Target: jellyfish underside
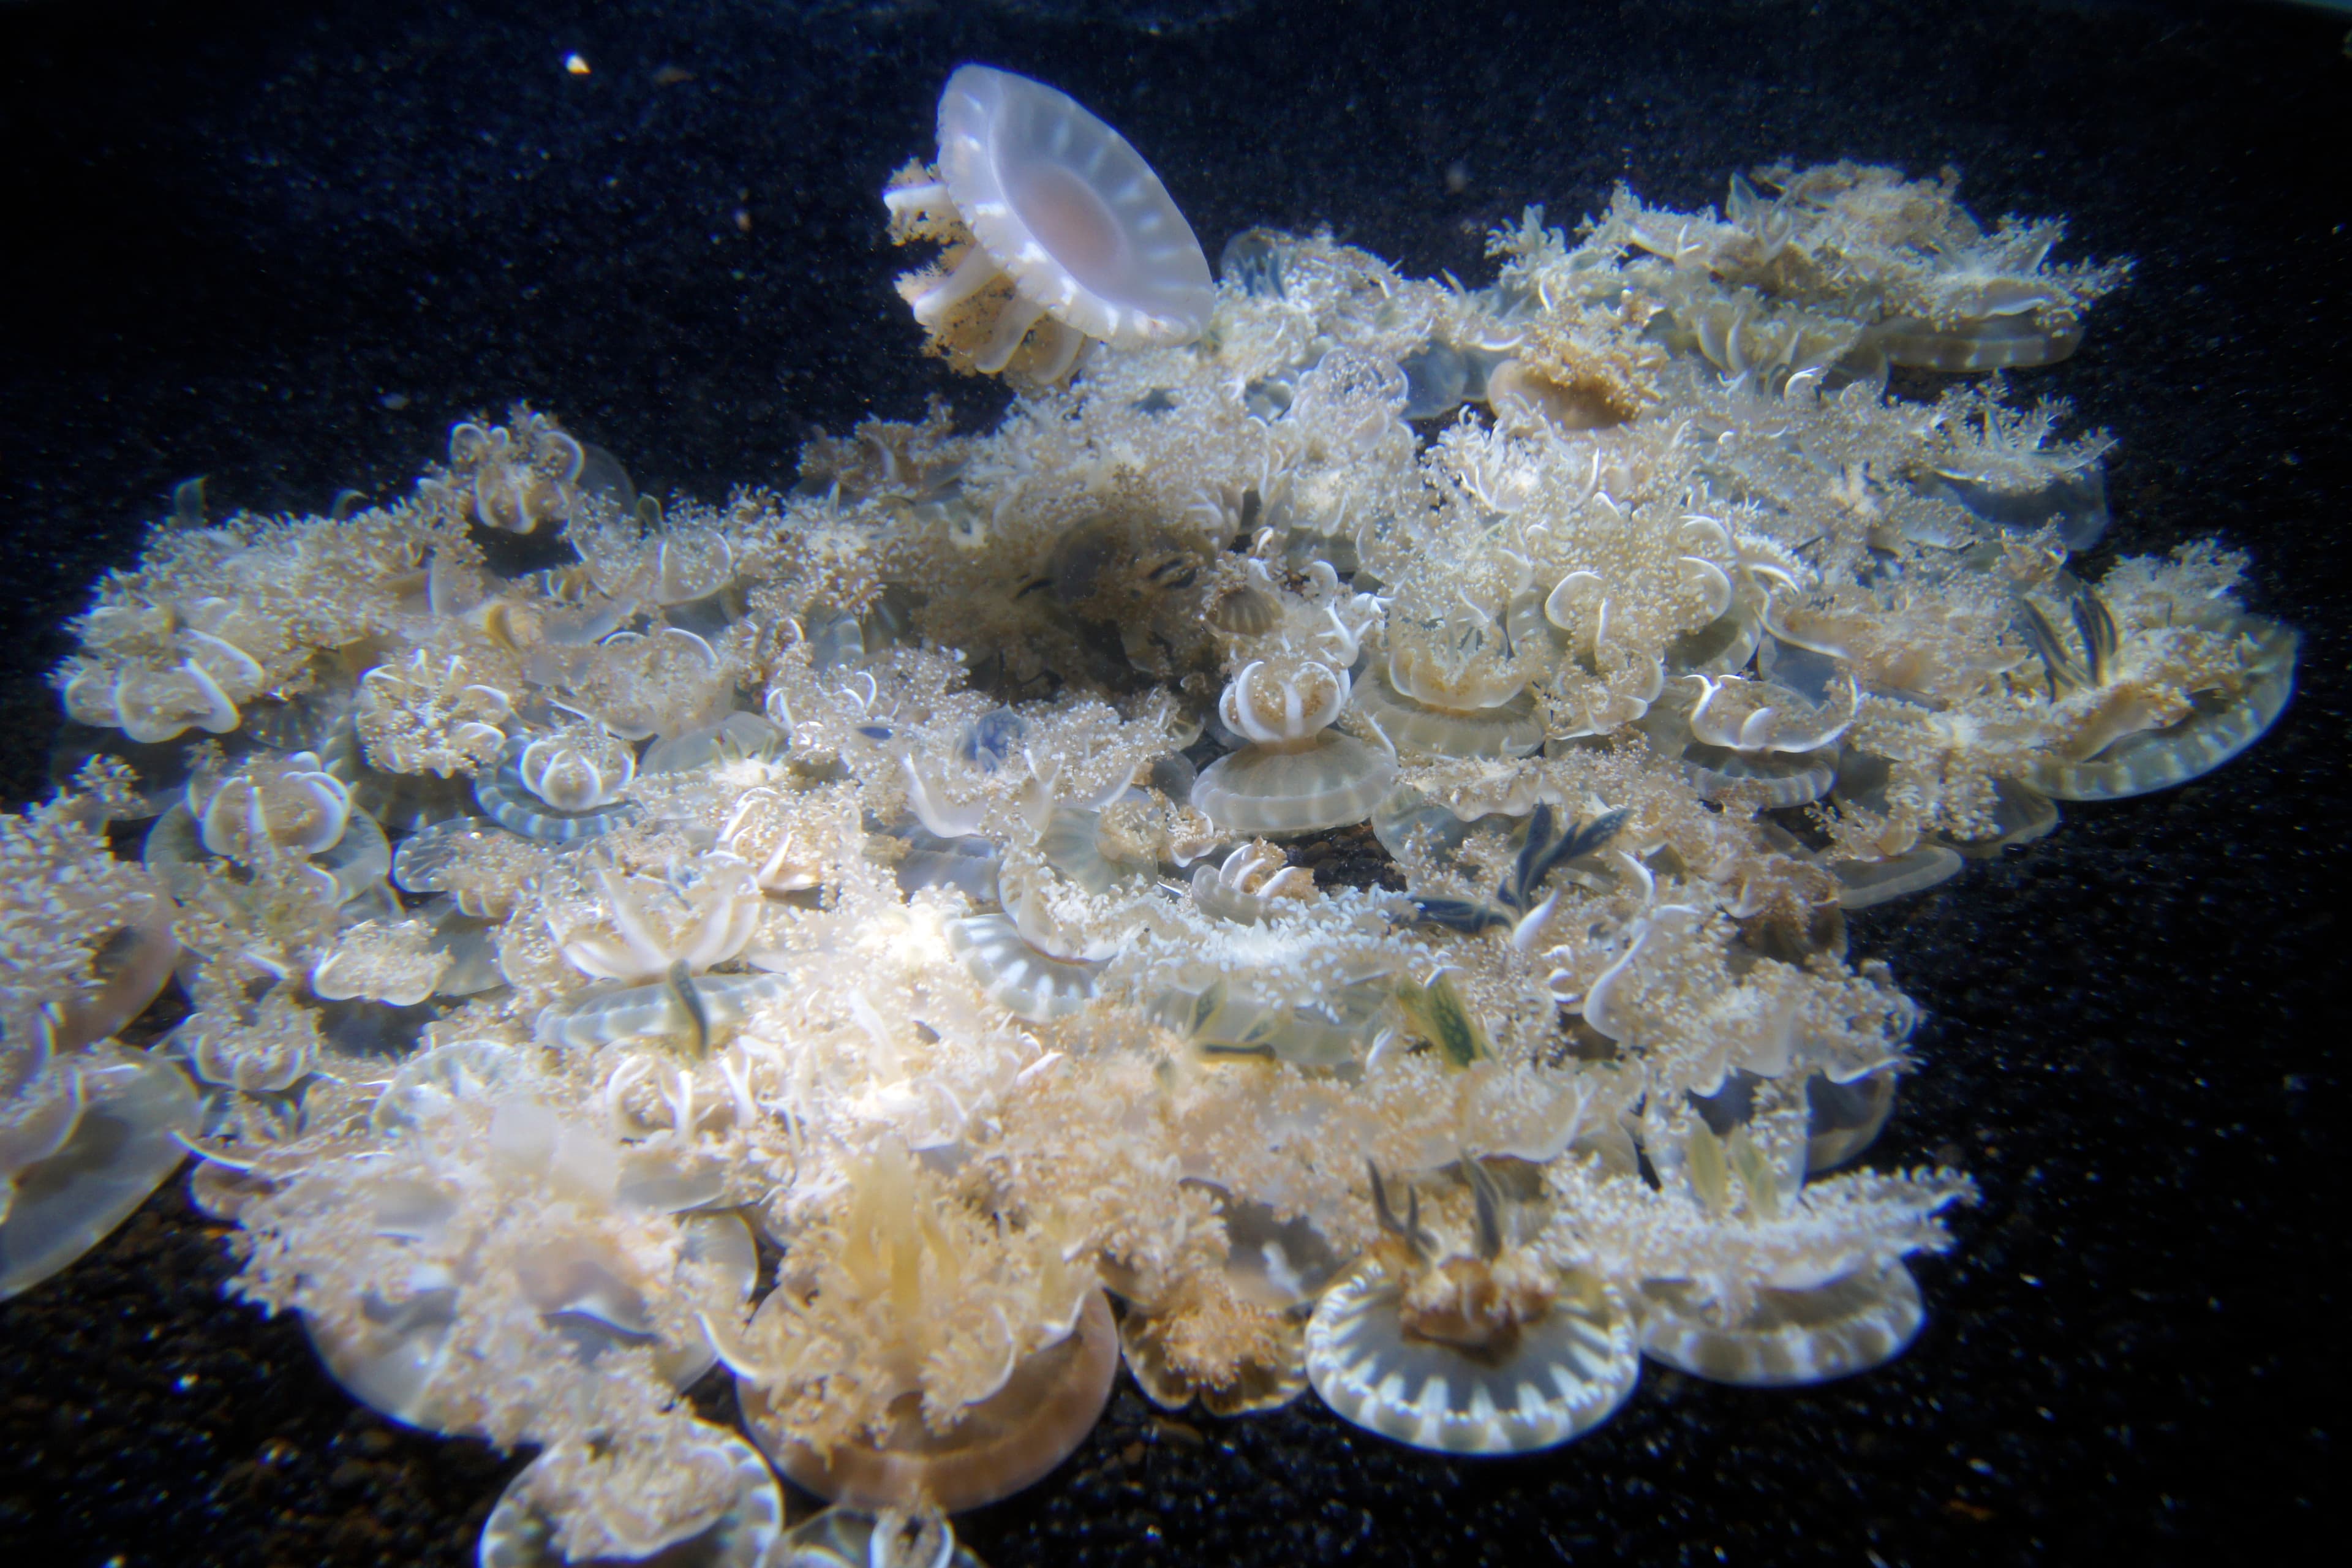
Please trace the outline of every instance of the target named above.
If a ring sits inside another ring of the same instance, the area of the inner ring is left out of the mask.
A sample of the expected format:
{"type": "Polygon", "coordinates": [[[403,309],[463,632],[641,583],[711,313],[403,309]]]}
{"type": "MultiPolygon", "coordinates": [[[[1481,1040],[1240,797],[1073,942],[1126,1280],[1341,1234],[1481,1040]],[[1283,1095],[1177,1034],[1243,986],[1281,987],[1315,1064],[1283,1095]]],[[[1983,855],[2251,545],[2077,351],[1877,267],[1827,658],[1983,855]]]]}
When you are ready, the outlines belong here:
{"type": "Polygon", "coordinates": [[[572,1048],[589,1049],[621,1041],[646,1039],[685,1043],[698,1052],[707,1051],[719,1033],[740,1024],[755,1001],[780,989],[778,983],[764,975],[683,973],[646,984],[578,993],[547,1007],[538,1025],[542,1036],[572,1048]]]}
{"type": "Polygon", "coordinates": [[[104,1045],[83,1054],[66,1068],[80,1076],[82,1105],[79,1116],[54,1152],[14,1173],[13,1193],[0,1217],[0,1301],[11,1299],[62,1270],[114,1231],[181,1163],[198,1122],[195,1092],[177,1066],[139,1051],[104,1045]]]}
{"type": "Polygon", "coordinates": [[[1942,845],[1924,845],[1900,855],[1880,860],[1835,863],[1831,868],[1840,880],[1839,904],[1848,911],[1865,909],[1937,886],[1958,873],[1964,864],[1960,854],[1942,845]]]}
{"type": "Polygon", "coordinates": [[[1693,741],[1682,752],[1683,770],[1702,799],[1719,802],[1736,789],[1757,795],[1768,809],[1808,805],[1828,794],[1836,778],[1837,752],[1834,747],[1799,752],[1745,752],[1693,741]]]}
{"type": "Polygon", "coordinates": [[[1912,1342],[1926,1316],[1915,1279],[1899,1261],[1881,1272],[1864,1268],[1810,1289],[1759,1289],[1755,1307],[1737,1324],[1721,1326],[1706,1315],[1687,1286],[1665,1280],[1644,1285],[1642,1351],[1654,1360],[1708,1381],[1751,1387],[1791,1386],[1822,1382],[1870,1370],[1895,1357],[1912,1342]]]}
{"type": "Polygon", "coordinates": [[[2045,326],[2037,311],[1991,315],[1937,327],[1920,318],[1904,318],[1886,322],[1873,331],[1872,342],[1896,366],[1955,374],[2034,367],[2057,363],[2072,355],[2083,335],[2079,323],[2070,322],[2062,327],[2045,326]]]}
{"type": "Polygon", "coordinates": [[[1031,945],[1013,919],[1002,914],[984,914],[950,921],[946,927],[947,945],[989,996],[1025,1021],[1041,1024],[1078,1012],[1093,998],[1098,964],[1051,955],[1031,945]]]}
{"type": "Polygon", "coordinates": [[[1352,736],[1327,729],[1299,742],[1256,743],[1223,756],[1201,772],[1193,786],[1192,804],[1221,829],[1234,834],[1294,834],[1345,826],[1364,820],[1394,784],[1395,763],[1387,755],[1352,736]]]}
{"type": "Polygon", "coordinates": [[[1449,757],[1511,757],[1528,754],[1541,747],[1545,731],[1531,694],[1522,690],[1500,704],[1484,707],[1439,707],[1399,691],[1387,672],[1376,666],[1353,686],[1353,703],[1401,750],[1449,757]]]}

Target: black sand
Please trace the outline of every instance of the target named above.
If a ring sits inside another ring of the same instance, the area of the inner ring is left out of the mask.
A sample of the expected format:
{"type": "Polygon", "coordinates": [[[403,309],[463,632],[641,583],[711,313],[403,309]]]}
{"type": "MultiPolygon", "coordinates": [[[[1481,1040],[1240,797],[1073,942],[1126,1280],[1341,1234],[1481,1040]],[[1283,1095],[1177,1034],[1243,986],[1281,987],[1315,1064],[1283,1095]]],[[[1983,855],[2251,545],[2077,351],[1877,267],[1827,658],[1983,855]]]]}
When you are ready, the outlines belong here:
{"type": "MultiPolygon", "coordinates": [[[[1128,1385],[1078,1457],[1035,1491],[962,1521],[991,1563],[1932,1563],[2242,1561],[2326,1528],[2342,1389],[2341,1137],[2347,600],[2337,568],[2352,477],[2352,71],[2342,17],[2259,6],[1721,3],[1603,7],[1227,4],[1211,24],[1118,25],[1109,5],[173,3],[0,5],[0,539],[10,634],[0,650],[0,795],[40,792],[55,702],[40,680],[96,573],[129,562],[174,481],[205,472],[220,504],[320,511],[341,488],[394,491],[464,415],[527,396],[627,460],[644,488],[719,498],[732,483],[788,483],[803,426],[917,415],[933,390],[984,419],[992,398],[915,356],[873,195],[898,162],[929,150],[931,102],[948,68],[978,58],[1055,80],[1124,130],[1157,165],[1210,247],[1248,224],[1328,225],[1411,270],[1484,279],[1480,235],[1533,200],[1572,220],[1622,176],[1656,202],[1718,201],[1729,173],[1777,156],[1959,166],[1976,211],[2071,215],[2074,253],[2140,258],[2073,363],[2027,378],[2124,438],[2109,470],[2117,522],[2092,563],[2213,532],[2254,552],[2251,605],[2304,628],[2301,693],[2260,748],[2196,786],[2111,807],[2073,807],[2057,836],[1857,922],[1857,952],[1884,954],[1928,1014],[1899,1117],[1874,1158],[1963,1163],[1985,1188],[1951,1258],[1920,1266],[1933,1321],[1893,1368],[1809,1393],[1730,1392],[1654,1372],[1611,1426],[1559,1453],[1505,1463],[1446,1463],[1356,1434],[1314,1405],[1242,1422],[1160,1420],[1128,1385]]],[[[94,1256],[0,1311],[0,1555],[12,1564],[457,1564],[516,1459],[388,1427],[326,1381],[295,1328],[224,1303],[216,1236],[168,1188],[94,1256]]]]}

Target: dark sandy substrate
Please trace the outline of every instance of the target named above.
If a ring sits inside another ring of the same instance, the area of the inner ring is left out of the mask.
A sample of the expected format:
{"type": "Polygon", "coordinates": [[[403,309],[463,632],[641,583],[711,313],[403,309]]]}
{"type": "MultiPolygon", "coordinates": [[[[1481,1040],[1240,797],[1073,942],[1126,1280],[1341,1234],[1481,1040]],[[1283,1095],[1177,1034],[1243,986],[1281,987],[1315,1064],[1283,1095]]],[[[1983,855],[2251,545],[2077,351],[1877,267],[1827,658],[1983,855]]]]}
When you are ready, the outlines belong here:
{"type": "MultiPolygon", "coordinates": [[[[2342,419],[2352,387],[2352,74],[2340,20],[2270,8],[1730,4],[1594,9],[1224,5],[1221,21],[1119,26],[1088,5],[795,7],[776,3],[422,5],[15,4],[0,9],[0,576],[11,596],[0,670],[0,792],[18,801],[42,789],[53,702],[39,680],[95,574],[127,563],[174,481],[205,471],[223,504],[317,511],[343,486],[388,494],[437,449],[453,418],[527,395],[629,462],[645,487],[719,497],[734,482],[788,483],[799,429],[915,414],[935,390],[982,420],[993,399],[912,356],[872,193],[903,156],[929,150],[929,105],[950,65],[983,58],[1071,89],[1146,150],[1210,246],[1253,222],[1335,227],[1412,269],[1484,278],[1478,235],[1535,199],[1572,219],[1623,175],[1654,201],[1715,201],[1731,170],[1780,155],[1960,166],[1976,210],[2069,213],[2078,253],[2141,258],[2074,362],[2032,380],[2118,434],[2107,557],[2214,532],[2254,552],[2250,603],[2304,629],[2302,692],[2261,748],[2197,786],[2116,806],[2071,808],[2060,834],[1853,925],[1928,1012],[1901,1110],[1874,1158],[1962,1163],[1985,1189],[1950,1258],[1919,1265],[1933,1318],[1918,1346],[1886,1371],[1807,1393],[1737,1393],[1654,1372],[1611,1426],[1559,1453],[1505,1463],[1449,1463],[1356,1434],[1313,1404],[1240,1422],[1163,1419],[1124,1382],[1102,1426],[1062,1472],[960,1528],[992,1563],[1314,1563],[2240,1561],[2320,1527],[2341,1402],[2341,1064],[2347,600],[2336,563],[2351,489],[2342,419]]],[[[224,1303],[219,1236],[167,1187],[107,1246],[0,1313],[0,1546],[12,1564],[456,1564],[517,1459],[389,1427],[327,1383],[295,1328],[224,1303]]],[[[1376,869],[1340,841],[1326,874],[1376,869]]]]}

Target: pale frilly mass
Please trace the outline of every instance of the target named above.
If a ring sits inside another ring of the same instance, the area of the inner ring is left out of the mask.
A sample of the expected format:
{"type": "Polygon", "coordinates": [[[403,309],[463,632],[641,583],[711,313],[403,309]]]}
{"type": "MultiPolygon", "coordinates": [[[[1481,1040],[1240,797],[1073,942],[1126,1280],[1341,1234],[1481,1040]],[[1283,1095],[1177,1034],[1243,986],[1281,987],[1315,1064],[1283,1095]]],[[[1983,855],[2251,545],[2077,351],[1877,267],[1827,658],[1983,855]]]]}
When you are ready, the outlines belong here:
{"type": "Polygon", "coordinates": [[[2056,826],[2059,806],[2178,784],[2253,743],[2288,700],[2296,637],[2239,607],[2242,558],[2206,543],[2076,572],[2108,521],[2098,434],[2028,389],[2126,268],[2052,262],[2054,221],[1976,222],[1942,182],[1851,163],[1735,175],[1721,210],[1664,212],[1625,190],[1571,233],[1533,212],[1491,237],[1492,282],[1413,279],[1328,236],[1253,230],[1224,242],[1219,273],[1136,150],[1058,91],[976,66],[948,82],[935,163],[908,165],[884,194],[890,236],[921,254],[900,287],[934,353],[1015,394],[992,432],[875,420],[806,446],[793,491],[660,504],[543,412],[467,420],[408,494],[315,518],[211,517],[191,489],[133,568],[104,579],[56,682],[85,756],[60,798],[1,823],[0,1293],[28,1289],[106,1235],[194,1150],[196,1201],[235,1225],[240,1298],[292,1313],[352,1395],[404,1424],[538,1448],[485,1527],[480,1562],[942,1563],[959,1552],[944,1518],[1040,1480],[1085,1436],[1123,1363],[1152,1401],[1234,1415],[1314,1394],[1372,1433],[1457,1455],[1542,1449],[1606,1422],[1650,1362],[1734,1384],[1800,1384],[1863,1372],[1901,1352],[1927,1313],[1906,1257],[1943,1249],[1965,1175],[1861,1162],[1895,1103],[1916,1014],[1885,963],[1847,962],[1843,912],[1915,893],[2056,826]],[[187,1016],[149,1050],[112,1038],[175,976],[187,1016]],[[736,1384],[740,1429],[699,1420],[678,1395],[717,1366],[736,1384]],[[778,1473],[839,1507],[789,1530],[778,1473]]]}

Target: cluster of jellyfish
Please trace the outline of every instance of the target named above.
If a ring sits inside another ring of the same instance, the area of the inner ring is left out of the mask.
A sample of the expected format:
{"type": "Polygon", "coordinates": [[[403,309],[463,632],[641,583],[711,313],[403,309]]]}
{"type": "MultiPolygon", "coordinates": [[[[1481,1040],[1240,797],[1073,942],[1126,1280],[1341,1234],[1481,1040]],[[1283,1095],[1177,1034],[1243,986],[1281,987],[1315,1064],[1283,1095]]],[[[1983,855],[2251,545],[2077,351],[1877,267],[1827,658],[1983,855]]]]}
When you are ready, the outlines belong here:
{"type": "Polygon", "coordinates": [[[412,500],[299,522],[208,526],[196,486],[140,572],[109,579],[58,682],[79,747],[58,800],[1,823],[0,1300],[34,1288],[100,1241],[194,1152],[197,1201],[241,1226],[242,1295],[298,1312],[332,1376],[394,1420],[541,1447],[482,1530],[483,1568],[632,1561],[753,1568],[973,1563],[946,1519],[1039,1482],[1085,1441],[1124,1365],[1155,1403],[1237,1415],[1315,1394],[1359,1428],[1445,1454],[1529,1453],[1591,1433],[1627,1402],[1644,1360],[1746,1387],[1820,1383],[1899,1355],[1927,1320],[1906,1256],[1943,1249],[1964,1175],[1852,1167],[1890,1117],[1912,1013],[1880,965],[1846,966],[1843,919],[2053,829],[2059,802],[2121,799],[2208,773],[2259,739],[2292,692],[2294,635],[2237,607],[2241,562],[2205,546],[2078,575],[2109,521],[2095,437],[1978,390],[1891,398],[1889,372],[2003,373],[2064,358],[2118,268],[2050,265],[2051,225],[1979,226],[1939,187],[1851,164],[1736,178],[1722,215],[1651,210],[1622,191],[1575,246],[1535,215],[1496,237],[1496,286],[1413,284],[1333,240],[1252,229],[1223,247],[1222,285],[1160,178],[1119,134],[1051,87],[970,65],[946,83],[934,163],[909,165],[883,195],[893,239],[940,247],[899,286],[934,354],[1019,392],[997,437],[879,423],[813,447],[800,495],[665,514],[610,458],[537,413],[463,424],[412,500]],[[1387,884],[1331,886],[1296,846],[1370,825],[1387,884]],[[496,546],[548,524],[577,561],[502,577],[496,546]],[[682,1393],[719,1367],[734,1379],[740,1432],[692,1417],[682,1393]],[[190,1010],[152,1051],[116,1039],[176,980],[190,1010]],[[778,1475],[834,1506],[793,1524],[778,1475]]]}

